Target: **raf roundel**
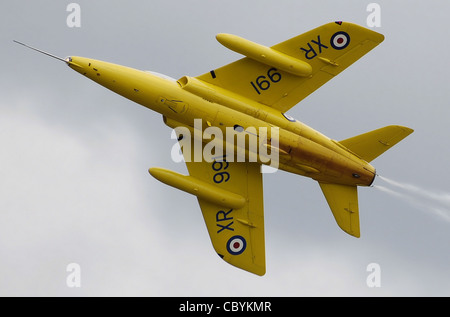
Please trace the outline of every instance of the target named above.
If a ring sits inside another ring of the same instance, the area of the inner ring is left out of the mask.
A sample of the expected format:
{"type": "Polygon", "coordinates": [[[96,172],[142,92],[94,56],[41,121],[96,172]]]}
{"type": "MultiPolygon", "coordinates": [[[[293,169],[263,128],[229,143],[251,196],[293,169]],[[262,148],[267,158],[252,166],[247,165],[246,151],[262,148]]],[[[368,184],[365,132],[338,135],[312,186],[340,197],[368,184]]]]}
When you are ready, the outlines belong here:
{"type": "Polygon", "coordinates": [[[349,45],[350,41],[350,37],[348,33],[344,32],[341,31],[334,34],[331,38],[330,43],[333,48],[337,50],[340,50],[345,48],[349,45]]]}
{"type": "Polygon", "coordinates": [[[237,235],[230,238],[227,243],[227,249],[229,253],[233,255],[237,255],[241,254],[245,251],[246,247],[246,240],[241,236],[237,235]]]}

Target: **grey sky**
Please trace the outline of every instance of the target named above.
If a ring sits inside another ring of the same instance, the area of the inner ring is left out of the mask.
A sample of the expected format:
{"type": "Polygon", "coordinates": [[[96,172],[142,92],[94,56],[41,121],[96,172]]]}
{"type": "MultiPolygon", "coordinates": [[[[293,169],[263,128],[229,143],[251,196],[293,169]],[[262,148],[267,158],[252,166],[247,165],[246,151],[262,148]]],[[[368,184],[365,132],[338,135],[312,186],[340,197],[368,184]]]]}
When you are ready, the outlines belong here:
{"type": "MultiPolygon", "coordinates": [[[[350,237],[338,228],[318,185],[309,179],[281,172],[264,175],[267,274],[260,278],[228,265],[215,255],[196,198],[157,182],[147,173],[148,167],[159,166],[186,173],[186,166],[172,162],[170,154],[174,141],[159,115],[112,93],[74,72],[62,63],[12,43],[16,39],[63,57],[70,55],[85,56],[167,74],[175,78],[198,75],[241,57],[218,44],[214,37],[218,32],[232,33],[266,45],[273,45],[333,20],[343,20],[366,26],[368,1],[200,1],[76,1],[81,7],[81,28],[69,28],[66,24],[68,1],[20,1],[2,3],[0,13],[1,68],[0,139],[2,150],[0,157],[0,296],[131,296],[355,296],[450,296],[450,223],[431,211],[435,204],[418,196],[419,204],[414,205],[375,188],[360,189],[361,239],[350,237]],[[81,266],[81,288],[68,288],[66,266],[74,262],[81,266]],[[381,270],[381,288],[369,288],[366,283],[369,263],[379,263],[381,270]]],[[[332,138],[339,140],[390,124],[401,124],[415,129],[414,134],[372,163],[380,175],[419,186],[431,192],[450,193],[450,180],[448,168],[450,126],[448,45],[445,34],[450,6],[449,1],[376,1],[381,7],[381,27],[373,30],[385,34],[386,40],[366,56],[291,110],[291,115],[332,138]]],[[[385,181],[377,180],[376,185],[389,186],[385,181]]]]}

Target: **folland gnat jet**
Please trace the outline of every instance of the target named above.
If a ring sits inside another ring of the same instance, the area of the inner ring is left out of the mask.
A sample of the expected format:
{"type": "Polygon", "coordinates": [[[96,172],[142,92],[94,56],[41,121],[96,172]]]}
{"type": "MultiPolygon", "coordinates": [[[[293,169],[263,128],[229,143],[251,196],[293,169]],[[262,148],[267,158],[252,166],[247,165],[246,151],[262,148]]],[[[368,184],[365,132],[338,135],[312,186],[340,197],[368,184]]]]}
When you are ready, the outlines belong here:
{"type": "Polygon", "coordinates": [[[340,141],[331,139],[287,115],[287,111],[382,42],[385,36],[370,30],[347,22],[332,22],[271,47],[264,46],[231,34],[219,34],[216,39],[226,47],[245,56],[239,60],[196,77],[183,76],[178,81],[156,74],[89,58],[71,56],[63,59],[35,48],[31,48],[63,61],[74,70],[103,86],[143,106],[162,114],[164,123],[176,131],[189,175],[184,175],[162,168],[149,168],[150,174],[160,181],[197,197],[214,249],[223,260],[235,266],[258,275],[264,275],[266,271],[263,204],[262,165],[271,165],[281,170],[312,178],[319,183],[339,227],[352,236],[360,237],[360,228],[357,186],[371,186],[377,173],[370,162],[413,132],[410,128],[392,125],[340,141]],[[246,142],[232,142],[240,138],[246,142]]]}

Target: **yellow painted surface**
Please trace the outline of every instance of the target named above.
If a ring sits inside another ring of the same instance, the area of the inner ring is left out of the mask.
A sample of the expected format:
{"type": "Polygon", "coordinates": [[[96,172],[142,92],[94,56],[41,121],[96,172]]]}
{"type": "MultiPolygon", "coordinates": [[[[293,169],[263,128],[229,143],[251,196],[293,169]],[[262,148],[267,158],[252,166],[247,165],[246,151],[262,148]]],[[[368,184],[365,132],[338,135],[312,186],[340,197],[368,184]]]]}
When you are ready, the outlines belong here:
{"type": "MultiPolygon", "coordinates": [[[[192,160],[196,144],[202,152],[210,145],[201,138],[213,126],[225,136],[227,129],[233,128],[261,140],[260,145],[279,154],[279,169],[309,177],[318,181],[338,225],[346,232],[356,237],[360,236],[357,186],[369,186],[375,178],[375,169],[369,162],[410,134],[412,129],[399,126],[390,126],[338,142],[329,138],[310,127],[283,114],[288,110],[382,42],[385,36],[354,24],[333,22],[271,47],[264,46],[229,34],[218,35],[218,40],[227,47],[244,55],[242,59],[197,77],[184,76],[177,81],[168,79],[158,75],[94,59],[73,56],[65,61],[71,68],[101,85],[137,103],[163,115],[164,121],[168,126],[184,128],[193,138],[179,138],[190,176],[186,176],[162,169],[150,169],[150,173],[162,182],[197,196],[214,249],[226,262],[258,275],[265,274],[264,214],[261,166],[263,158],[258,151],[256,161],[250,161],[255,149],[244,147],[246,162],[239,162],[228,156],[201,156],[199,160],[192,160]],[[278,144],[272,143],[276,134],[264,136],[260,132],[262,128],[278,128],[278,144]],[[196,124],[196,120],[201,119],[200,125],[196,124]]],[[[218,147],[226,148],[228,142],[219,142],[218,147]]]]}

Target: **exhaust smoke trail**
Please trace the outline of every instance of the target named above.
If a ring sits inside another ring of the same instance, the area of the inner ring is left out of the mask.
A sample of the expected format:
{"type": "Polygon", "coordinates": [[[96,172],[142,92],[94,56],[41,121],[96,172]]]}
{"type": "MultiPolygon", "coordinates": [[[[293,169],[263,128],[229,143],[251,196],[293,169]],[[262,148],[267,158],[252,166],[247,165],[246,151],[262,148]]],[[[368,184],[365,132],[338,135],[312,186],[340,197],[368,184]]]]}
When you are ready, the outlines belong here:
{"type": "Polygon", "coordinates": [[[374,185],[375,188],[405,201],[411,205],[423,211],[430,211],[444,220],[450,223],[450,193],[427,190],[411,184],[395,181],[381,176],[377,177],[391,187],[376,185],[374,185]]]}

